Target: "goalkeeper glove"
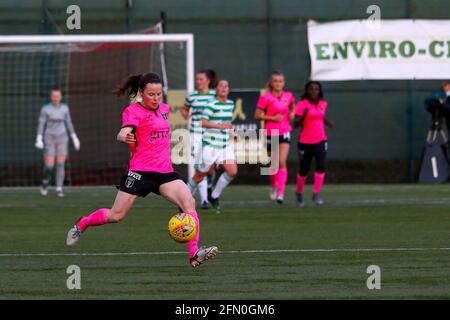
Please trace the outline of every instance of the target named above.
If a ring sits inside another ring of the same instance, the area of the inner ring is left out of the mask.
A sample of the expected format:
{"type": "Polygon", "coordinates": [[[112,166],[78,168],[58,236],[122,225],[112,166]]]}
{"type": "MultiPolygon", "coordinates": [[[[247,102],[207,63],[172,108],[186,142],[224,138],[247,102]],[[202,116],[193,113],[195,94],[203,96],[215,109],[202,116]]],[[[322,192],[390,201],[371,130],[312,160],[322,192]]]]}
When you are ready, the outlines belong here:
{"type": "Polygon", "coordinates": [[[42,135],[37,135],[35,145],[36,148],[41,150],[42,149],[44,148],[43,138],[42,135]]]}
{"type": "Polygon", "coordinates": [[[75,150],[79,151],[80,149],[80,142],[76,134],[75,133],[71,135],[72,140],[75,150]]]}

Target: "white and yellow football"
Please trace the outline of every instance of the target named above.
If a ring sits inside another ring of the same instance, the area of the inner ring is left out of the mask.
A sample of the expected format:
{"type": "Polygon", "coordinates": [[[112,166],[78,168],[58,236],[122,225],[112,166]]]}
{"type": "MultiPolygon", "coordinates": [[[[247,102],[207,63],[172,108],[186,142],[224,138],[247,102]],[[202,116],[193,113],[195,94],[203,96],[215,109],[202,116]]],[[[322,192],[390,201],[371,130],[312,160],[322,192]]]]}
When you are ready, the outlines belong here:
{"type": "Polygon", "coordinates": [[[190,215],[184,213],[180,213],[173,216],[169,221],[168,228],[168,232],[171,238],[177,242],[181,243],[185,243],[193,239],[197,233],[197,225],[195,219],[190,215]]]}

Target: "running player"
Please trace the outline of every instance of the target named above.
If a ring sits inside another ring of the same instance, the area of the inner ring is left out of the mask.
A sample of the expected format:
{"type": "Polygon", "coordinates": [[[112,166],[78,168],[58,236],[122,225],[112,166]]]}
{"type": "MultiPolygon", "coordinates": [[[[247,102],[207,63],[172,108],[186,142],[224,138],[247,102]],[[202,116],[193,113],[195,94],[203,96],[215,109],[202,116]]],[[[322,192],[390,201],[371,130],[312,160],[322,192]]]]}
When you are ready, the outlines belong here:
{"type": "MultiPolygon", "coordinates": [[[[201,126],[201,120],[200,118],[204,108],[210,100],[214,98],[215,92],[214,90],[217,84],[217,76],[214,70],[206,69],[208,70],[202,70],[196,73],[195,80],[196,90],[186,96],[184,108],[182,109],[183,117],[187,120],[191,117],[190,127],[189,129],[190,133],[191,153],[192,159],[196,165],[201,162],[201,154],[203,129],[201,126]],[[189,111],[192,107],[191,113],[189,116],[189,111]]],[[[208,182],[206,176],[198,185],[202,209],[209,209],[208,198],[208,182]]]]}
{"type": "Polygon", "coordinates": [[[141,75],[130,76],[115,92],[118,96],[126,94],[133,99],[138,92],[142,98],[142,102],[133,103],[124,109],[122,116],[122,128],[118,134],[117,140],[129,144],[132,153],[129,163],[129,170],[122,178],[117,188],[119,189],[114,203],[111,209],[103,208],[96,210],[88,216],[81,217],[69,231],[67,237],[67,246],[73,246],[79,240],[80,236],[88,227],[102,225],[109,223],[116,223],[124,219],[138,196],[145,197],[151,192],[162,196],[179,207],[184,212],[192,216],[197,223],[198,230],[195,238],[187,243],[191,267],[196,267],[217,254],[218,250],[215,246],[198,248],[200,228],[200,222],[195,207],[195,201],[183,180],[173,169],[170,154],[170,123],[168,118],[170,109],[169,105],[161,103],[162,91],[161,81],[158,75],[151,73],[141,75]]]}
{"type": "Polygon", "coordinates": [[[268,85],[268,91],[258,99],[257,108],[254,118],[265,121],[264,125],[267,142],[267,150],[270,157],[271,153],[272,143],[277,138],[279,145],[279,157],[278,170],[270,175],[271,186],[270,197],[271,200],[276,200],[279,204],[283,204],[284,198],[285,186],[287,181],[288,171],[286,163],[290,145],[292,128],[290,122],[294,117],[295,100],[293,94],[288,91],[284,91],[285,81],[284,75],[279,71],[274,71],[271,75],[268,85]]]}
{"type": "Polygon", "coordinates": [[[224,171],[218,180],[208,199],[215,209],[216,213],[220,213],[219,198],[224,188],[233,180],[237,173],[237,166],[233,146],[230,142],[230,134],[235,135],[231,132],[232,126],[232,119],[234,107],[234,101],[228,100],[229,88],[228,80],[219,80],[217,88],[216,98],[207,104],[201,116],[201,124],[205,130],[203,136],[202,160],[200,164],[196,166],[196,171],[193,177],[189,180],[188,184],[191,190],[195,190],[197,186],[204,178],[213,166],[217,164],[223,167],[224,171]]]}
{"type": "Polygon", "coordinates": [[[44,149],[44,162],[43,177],[40,191],[43,196],[48,195],[48,187],[56,161],[56,195],[64,198],[63,187],[65,173],[65,163],[68,153],[68,136],[67,131],[69,131],[74,147],[78,151],[80,148],[80,142],[75,132],[70,115],[69,108],[66,104],[62,103],[62,94],[59,88],[55,87],[51,90],[50,97],[51,102],[42,107],[39,117],[35,147],[39,149],[44,149]]]}
{"type": "Polygon", "coordinates": [[[304,206],[303,192],[313,156],[316,162],[314,177],[313,202],[317,205],[323,204],[323,200],[320,196],[320,192],[325,178],[325,164],[327,149],[327,137],[325,133],[324,125],[333,129],[334,123],[326,119],[325,115],[327,108],[327,103],[324,99],[321,83],[314,81],[310,81],[305,86],[302,100],[296,105],[295,112],[294,128],[302,126],[299,138],[298,146],[299,164],[299,171],[297,175],[297,182],[296,197],[298,206],[304,206]]]}

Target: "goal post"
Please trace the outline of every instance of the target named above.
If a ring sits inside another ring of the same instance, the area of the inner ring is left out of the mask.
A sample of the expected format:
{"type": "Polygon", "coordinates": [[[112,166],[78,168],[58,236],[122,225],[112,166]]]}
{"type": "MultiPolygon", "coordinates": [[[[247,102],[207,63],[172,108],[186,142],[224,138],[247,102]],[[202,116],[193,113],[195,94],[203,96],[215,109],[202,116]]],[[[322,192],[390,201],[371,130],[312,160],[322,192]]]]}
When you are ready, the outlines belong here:
{"type": "Polygon", "coordinates": [[[117,176],[123,171],[129,157],[126,148],[117,144],[114,138],[120,125],[121,113],[128,102],[126,98],[115,99],[110,92],[127,76],[136,73],[156,72],[162,75],[164,88],[178,93],[194,91],[194,36],[190,34],[162,34],[154,27],[151,34],[68,35],[0,35],[0,109],[2,113],[0,120],[0,126],[5,134],[0,137],[0,186],[31,186],[39,184],[42,176],[42,152],[34,147],[40,109],[45,104],[49,102],[49,95],[51,87],[58,86],[63,94],[63,102],[69,106],[73,124],[81,142],[81,152],[74,151],[70,140],[69,157],[66,168],[66,184],[77,185],[108,185],[117,183],[117,176]]]}

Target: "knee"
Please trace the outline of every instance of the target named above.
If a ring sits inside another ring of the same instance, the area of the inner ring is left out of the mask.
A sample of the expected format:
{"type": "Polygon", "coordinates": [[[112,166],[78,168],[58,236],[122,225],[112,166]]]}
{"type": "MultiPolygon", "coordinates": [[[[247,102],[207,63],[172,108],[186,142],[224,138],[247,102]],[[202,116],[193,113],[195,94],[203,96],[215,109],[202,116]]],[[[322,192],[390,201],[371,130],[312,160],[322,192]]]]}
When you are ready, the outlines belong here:
{"type": "Polygon", "coordinates": [[[301,176],[306,176],[308,174],[309,168],[308,166],[304,165],[300,165],[299,168],[298,172],[300,175],[301,176]]]}
{"type": "Polygon", "coordinates": [[[308,172],[308,170],[299,170],[299,175],[303,177],[307,176],[308,172]]]}
{"type": "Polygon", "coordinates": [[[236,168],[232,168],[227,171],[226,172],[229,177],[234,178],[237,174],[238,171],[237,166],[236,168]]]}

